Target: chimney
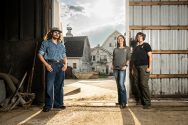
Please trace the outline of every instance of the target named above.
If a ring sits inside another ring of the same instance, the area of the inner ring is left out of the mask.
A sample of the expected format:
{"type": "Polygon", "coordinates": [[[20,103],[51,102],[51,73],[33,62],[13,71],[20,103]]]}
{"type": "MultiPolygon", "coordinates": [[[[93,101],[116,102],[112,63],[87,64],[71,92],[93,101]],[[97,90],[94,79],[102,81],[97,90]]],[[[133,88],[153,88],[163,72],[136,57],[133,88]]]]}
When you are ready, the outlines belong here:
{"type": "Polygon", "coordinates": [[[68,25],[67,30],[66,37],[73,37],[73,34],[71,32],[72,28],[69,26],[68,25]]]}

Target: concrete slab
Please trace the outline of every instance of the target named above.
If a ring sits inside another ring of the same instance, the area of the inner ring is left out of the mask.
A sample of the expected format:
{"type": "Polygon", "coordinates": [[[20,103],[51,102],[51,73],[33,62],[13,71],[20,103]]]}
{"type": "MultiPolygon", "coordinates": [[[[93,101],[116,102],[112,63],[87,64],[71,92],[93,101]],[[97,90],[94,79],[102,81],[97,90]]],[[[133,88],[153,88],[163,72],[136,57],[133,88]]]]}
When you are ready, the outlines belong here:
{"type": "MultiPolygon", "coordinates": [[[[65,103],[66,101],[66,100],[70,100],[74,101],[72,100],[82,101],[87,99],[88,100],[106,100],[108,97],[108,101],[110,98],[110,100],[114,100],[116,98],[117,92],[117,91],[104,88],[96,86],[95,86],[88,84],[82,83],[82,81],[78,81],[80,82],[73,83],[66,86],[72,87],[76,87],[81,89],[80,93],[74,95],[66,96],[65,99],[65,103]]],[[[87,81],[90,82],[92,81],[87,81]]]]}

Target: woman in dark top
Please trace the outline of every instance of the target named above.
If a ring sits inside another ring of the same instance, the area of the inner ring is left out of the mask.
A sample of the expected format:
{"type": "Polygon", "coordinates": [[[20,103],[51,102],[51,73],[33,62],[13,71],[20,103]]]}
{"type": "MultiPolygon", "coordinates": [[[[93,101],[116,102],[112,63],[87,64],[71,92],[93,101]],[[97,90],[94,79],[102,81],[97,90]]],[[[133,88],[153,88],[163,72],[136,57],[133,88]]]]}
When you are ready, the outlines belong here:
{"type": "Polygon", "coordinates": [[[128,64],[130,59],[130,49],[127,45],[126,47],[126,42],[124,37],[123,35],[119,35],[117,38],[117,48],[114,49],[113,54],[113,59],[112,63],[114,72],[114,75],[116,80],[118,92],[118,103],[120,104],[120,108],[125,108],[127,103],[127,98],[126,89],[124,84],[126,75],[126,69],[128,68],[128,64]]]}
{"type": "Polygon", "coordinates": [[[133,61],[135,68],[134,82],[134,86],[136,90],[136,98],[137,104],[138,104],[140,100],[142,105],[144,109],[152,108],[151,107],[151,103],[149,87],[148,85],[149,75],[151,71],[152,67],[152,51],[151,47],[148,43],[144,42],[146,36],[144,33],[140,32],[138,32],[136,36],[136,40],[137,42],[138,43],[133,52],[133,61]]]}

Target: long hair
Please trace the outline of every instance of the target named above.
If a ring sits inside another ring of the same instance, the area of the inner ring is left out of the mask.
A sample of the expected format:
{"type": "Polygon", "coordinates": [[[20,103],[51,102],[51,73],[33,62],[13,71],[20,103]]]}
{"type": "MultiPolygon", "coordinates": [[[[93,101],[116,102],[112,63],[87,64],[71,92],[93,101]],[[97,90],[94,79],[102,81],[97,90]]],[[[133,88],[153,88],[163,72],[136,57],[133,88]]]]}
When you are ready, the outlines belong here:
{"type": "Polygon", "coordinates": [[[144,33],[140,32],[137,33],[135,39],[137,43],[138,41],[138,36],[141,35],[143,39],[143,42],[145,40],[146,36],[144,33]]]}
{"type": "MultiPolygon", "coordinates": [[[[44,40],[48,40],[52,39],[52,35],[54,31],[51,31],[47,32],[43,38],[44,40]]],[[[56,41],[60,42],[64,39],[62,38],[61,34],[60,32],[58,40],[56,41]]]]}
{"type": "Polygon", "coordinates": [[[126,41],[124,36],[123,35],[119,35],[117,38],[117,48],[120,47],[118,40],[120,36],[121,37],[124,39],[123,46],[126,47],[126,41]]]}

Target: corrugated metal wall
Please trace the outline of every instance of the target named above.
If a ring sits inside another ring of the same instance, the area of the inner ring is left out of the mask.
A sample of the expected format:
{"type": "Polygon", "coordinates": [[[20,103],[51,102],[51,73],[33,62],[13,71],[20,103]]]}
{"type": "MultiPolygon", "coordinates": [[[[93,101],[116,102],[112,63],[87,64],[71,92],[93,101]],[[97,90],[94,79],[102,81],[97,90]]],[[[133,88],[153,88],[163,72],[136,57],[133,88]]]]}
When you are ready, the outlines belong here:
{"type": "MultiPolygon", "coordinates": [[[[161,25],[159,26],[168,25],[188,25],[188,5],[160,5],[155,6],[129,6],[129,25],[131,26],[140,25],[138,26],[147,25],[161,25]]],[[[188,29],[182,30],[146,30],[140,29],[142,30],[130,30],[130,37],[133,38],[135,37],[136,33],[141,31],[146,34],[146,40],[151,46],[153,50],[188,50],[188,29]]],[[[188,74],[188,54],[153,54],[153,70],[151,74],[188,74]]],[[[176,95],[188,97],[188,78],[164,78],[150,79],[149,83],[152,95],[155,96],[159,95],[160,96],[167,95],[168,97],[176,95]]],[[[152,1],[150,0],[143,0],[146,1],[152,1]]],[[[135,0],[133,2],[137,1],[139,0],[135,0]]],[[[151,0],[154,1],[156,0],[151,0]]]]}

